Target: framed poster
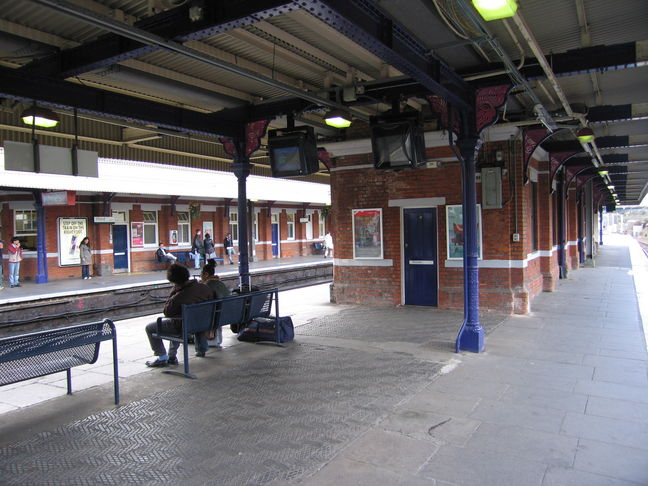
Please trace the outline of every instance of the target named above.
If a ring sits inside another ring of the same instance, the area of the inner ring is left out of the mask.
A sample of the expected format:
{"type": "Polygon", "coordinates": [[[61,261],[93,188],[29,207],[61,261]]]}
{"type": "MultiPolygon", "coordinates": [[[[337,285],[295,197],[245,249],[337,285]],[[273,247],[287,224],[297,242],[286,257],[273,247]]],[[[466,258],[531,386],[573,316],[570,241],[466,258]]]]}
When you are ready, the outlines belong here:
{"type": "MultiPolygon", "coordinates": [[[[446,205],[446,224],[447,246],[447,259],[463,259],[464,253],[464,231],[462,205],[446,205]]],[[[482,242],[481,219],[481,205],[477,204],[477,228],[478,236],[477,240],[478,250],[478,258],[482,260],[482,242]]]]}
{"type": "Polygon", "coordinates": [[[213,223],[212,221],[203,221],[202,226],[203,226],[202,237],[205,238],[205,234],[209,234],[212,239],[214,238],[213,223]]]}
{"type": "Polygon", "coordinates": [[[382,226],[382,209],[377,208],[375,209],[356,209],[352,210],[353,255],[353,259],[383,259],[382,226]]]}
{"type": "Polygon", "coordinates": [[[57,219],[58,235],[58,244],[59,266],[63,266],[80,265],[80,256],[79,245],[81,241],[87,234],[87,218],[69,218],[61,217],[57,219]]]}
{"type": "Polygon", "coordinates": [[[143,222],[131,222],[131,247],[142,247],[144,244],[144,236],[143,238],[144,233],[143,222]]]}
{"type": "Polygon", "coordinates": [[[178,245],[178,230],[170,230],[169,235],[169,245],[178,245]]]}

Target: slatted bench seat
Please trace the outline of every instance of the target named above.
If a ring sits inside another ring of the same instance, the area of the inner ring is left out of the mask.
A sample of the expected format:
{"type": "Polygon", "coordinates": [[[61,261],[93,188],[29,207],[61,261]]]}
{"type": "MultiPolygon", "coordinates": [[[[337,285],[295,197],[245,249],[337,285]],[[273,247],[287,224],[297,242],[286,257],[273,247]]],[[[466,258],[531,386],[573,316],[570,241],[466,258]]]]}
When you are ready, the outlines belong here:
{"type": "Polygon", "coordinates": [[[184,372],[180,372],[172,370],[163,370],[164,373],[177,374],[194,380],[197,376],[190,374],[188,340],[190,335],[200,332],[207,332],[214,331],[218,328],[229,325],[242,325],[252,319],[259,317],[269,317],[274,307],[275,314],[278,315],[278,288],[239,295],[193,304],[182,304],[182,318],[177,318],[182,324],[181,333],[177,334],[166,332],[160,327],[163,317],[157,319],[158,330],[152,336],[162,339],[182,343],[184,360],[183,364],[184,372]]]}
{"type": "Polygon", "coordinates": [[[72,395],[71,367],[97,362],[101,342],[112,340],[113,352],[114,392],[115,404],[119,404],[118,362],[115,325],[111,320],[105,319],[102,321],[8,337],[0,339],[0,385],[6,385],[63,371],[67,372],[67,393],[72,395]]]}

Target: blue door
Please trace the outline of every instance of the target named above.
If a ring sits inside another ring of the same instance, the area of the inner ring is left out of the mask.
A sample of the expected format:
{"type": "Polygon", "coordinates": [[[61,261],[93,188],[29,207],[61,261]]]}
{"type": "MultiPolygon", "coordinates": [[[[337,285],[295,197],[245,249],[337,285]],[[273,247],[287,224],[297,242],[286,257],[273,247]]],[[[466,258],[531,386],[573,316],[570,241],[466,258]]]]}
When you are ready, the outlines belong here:
{"type": "Polygon", "coordinates": [[[272,245],[271,243],[272,250],[272,254],[273,258],[278,258],[279,254],[279,224],[277,223],[272,223],[271,227],[272,237],[272,245]]]}
{"type": "Polygon", "coordinates": [[[128,236],[127,225],[113,225],[112,228],[113,252],[114,260],[114,270],[128,270],[128,236]]]}
{"type": "Polygon", "coordinates": [[[435,208],[418,208],[414,209],[404,209],[403,213],[404,223],[404,283],[405,305],[437,306],[438,279],[437,274],[437,221],[435,208]]]}

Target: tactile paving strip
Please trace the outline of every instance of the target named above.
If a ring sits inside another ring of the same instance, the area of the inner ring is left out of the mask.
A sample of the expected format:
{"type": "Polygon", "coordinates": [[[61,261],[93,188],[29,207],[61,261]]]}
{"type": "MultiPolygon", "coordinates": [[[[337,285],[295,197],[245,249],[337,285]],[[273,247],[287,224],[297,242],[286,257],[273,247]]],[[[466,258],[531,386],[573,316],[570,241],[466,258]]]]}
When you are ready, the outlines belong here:
{"type": "Polygon", "coordinates": [[[5,485],[116,485],[120,484],[261,485],[274,481],[287,481],[317,470],[395,406],[430,382],[440,368],[440,364],[414,359],[403,354],[390,354],[294,343],[266,357],[248,362],[208,378],[191,381],[143,400],[90,417],[4,448],[0,449],[0,482],[5,485]]]}

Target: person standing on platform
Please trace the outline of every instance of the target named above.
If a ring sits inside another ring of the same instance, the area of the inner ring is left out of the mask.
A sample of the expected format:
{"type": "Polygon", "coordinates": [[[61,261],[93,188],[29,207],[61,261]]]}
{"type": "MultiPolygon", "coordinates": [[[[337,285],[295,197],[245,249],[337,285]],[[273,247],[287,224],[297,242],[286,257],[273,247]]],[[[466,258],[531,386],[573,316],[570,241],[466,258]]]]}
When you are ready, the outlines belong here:
{"type": "Polygon", "coordinates": [[[90,272],[90,266],[92,263],[92,252],[90,246],[89,239],[86,235],[82,240],[79,246],[80,253],[80,257],[82,272],[82,279],[91,279],[90,272]]]}
{"type": "Polygon", "coordinates": [[[332,256],[334,246],[332,236],[329,231],[327,232],[324,238],[324,259],[328,256],[332,256]]]}
{"type": "MultiPolygon", "coordinates": [[[[206,285],[190,278],[189,269],[174,262],[167,270],[167,278],[174,286],[164,306],[163,313],[166,318],[182,318],[182,304],[190,304],[213,300],[213,291],[206,285]]],[[[168,355],[163,340],[152,336],[157,332],[157,320],[146,325],[146,332],[152,349],[157,359],[153,361],[147,361],[146,366],[155,368],[160,367],[165,367],[170,364],[178,364],[177,351],[181,343],[171,342],[168,355]]],[[[180,334],[183,330],[181,321],[174,319],[162,319],[160,326],[165,330],[180,334]]],[[[204,333],[196,333],[196,356],[204,358],[207,347],[204,333]]]]}
{"type": "Polygon", "coordinates": [[[203,240],[201,236],[202,233],[200,229],[196,229],[192,244],[192,252],[194,260],[194,268],[199,270],[201,261],[205,256],[205,251],[204,244],[203,240]]]}
{"type": "Polygon", "coordinates": [[[232,259],[232,254],[233,256],[235,252],[234,249],[233,242],[231,233],[227,233],[227,234],[224,239],[223,243],[225,250],[226,254],[230,264],[234,264],[234,263],[232,259]]]}
{"type": "Polygon", "coordinates": [[[20,263],[22,260],[22,253],[21,243],[18,237],[15,236],[11,238],[11,243],[8,248],[9,255],[8,259],[9,263],[9,282],[11,288],[16,287],[20,287],[19,276],[20,263]]]}
{"type": "Polygon", "coordinates": [[[205,237],[203,243],[204,247],[205,259],[206,264],[208,259],[216,259],[215,245],[209,233],[205,233],[205,237]]]}

